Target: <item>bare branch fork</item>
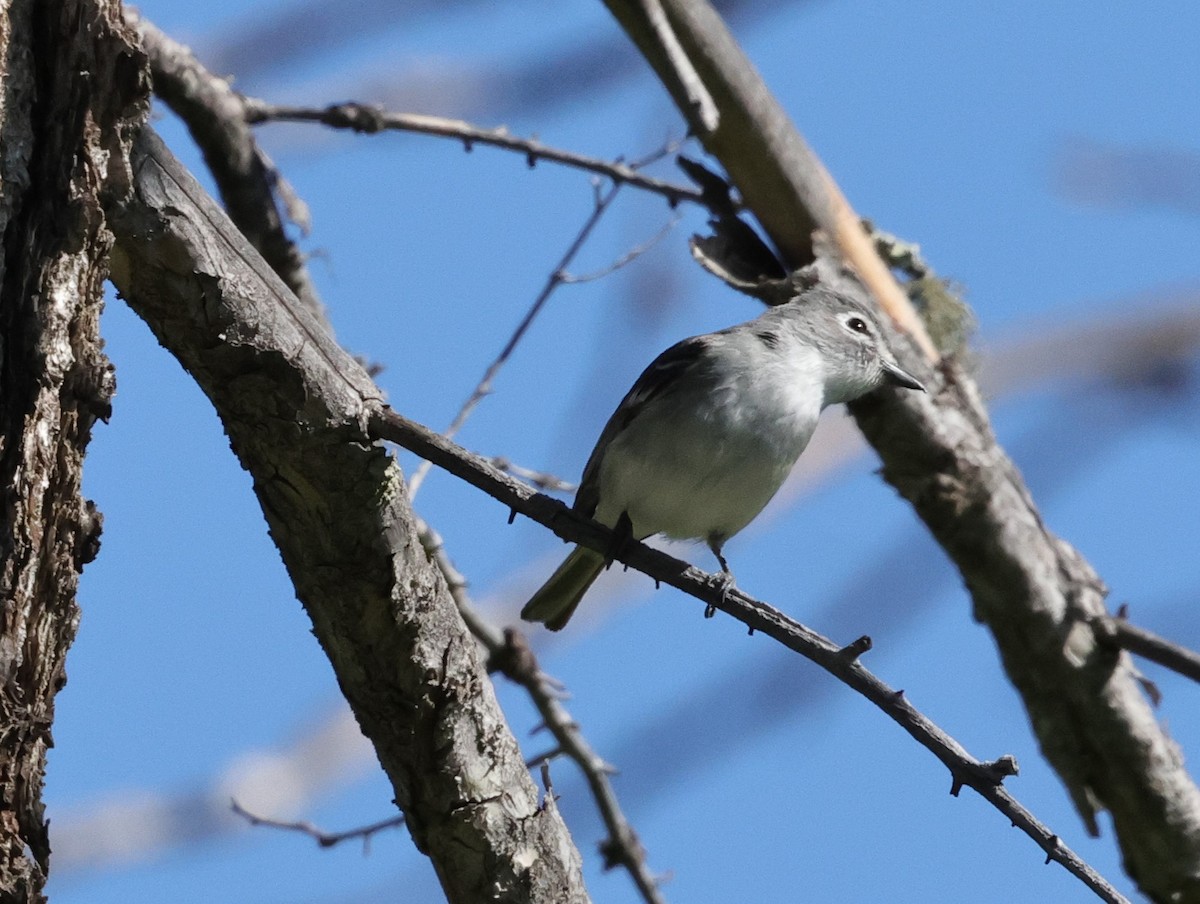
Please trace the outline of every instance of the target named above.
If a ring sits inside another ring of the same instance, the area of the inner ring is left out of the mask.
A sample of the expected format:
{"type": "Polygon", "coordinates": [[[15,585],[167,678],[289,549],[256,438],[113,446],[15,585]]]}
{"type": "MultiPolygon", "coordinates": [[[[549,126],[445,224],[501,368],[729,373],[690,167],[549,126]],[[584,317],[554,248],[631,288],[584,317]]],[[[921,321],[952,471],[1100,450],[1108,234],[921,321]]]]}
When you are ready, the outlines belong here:
{"type": "Polygon", "coordinates": [[[234,799],[231,803],[231,809],[234,814],[245,819],[250,826],[261,826],[302,833],[312,838],[321,848],[329,848],[348,840],[361,839],[365,849],[373,836],[381,831],[402,826],[405,820],[403,815],[391,817],[365,826],[339,832],[331,832],[321,829],[310,822],[281,820],[257,815],[247,810],[234,799]]]}
{"type": "MultiPolygon", "coordinates": [[[[484,374],[443,434],[451,438],[459,432],[480,402],[492,392],[492,384],[554,292],[562,285],[590,280],[612,272],[626,265],[648,249],[670,230],[677,220],[672,220],[652,238],[627,252],[599,273],[575,277],[568,273],[567,268],[582,249],[598,224],[617,196],[623,184],[619,181],[612,181],[604,188],[597,179],[594,189],[592,210],[547,278],[542,288],[499,353],[486,368],[484,374]]],[[[427,460],[418,466],[409,481],[409,498],[415,496],[429,471],[430,466],[427,460]]],[[[631,165],[632,171],[637,172],[640,168],[673,152],[675,146],[669,143],[631,165]]]]}
{"type": "MultiPolygon", "coordinates": [[[[1122,902],[1127,900],[1002,787],[1003,778],[1017,773],[1015,761],[1007,755],[989,763],[976,759],[905,698],[903,691],[892,689],[857,661],[870,644],[862,639],[843,647],[737,589],[729,590],[720,578],[643,544],[632,543],[615,558],[659,581],[668,584],[729,615],[811,660],[872,702],[947,766],[952,776],[951,792],[956,795],[962,786],[971,787],[1039,845],[1048,859],[1059,862],[1106,902],[1122,902]]],[[[522,514],[552,530],[560,538],[599,550],[611,550],[610,530],[582,517],[560,501],[544,496],[489,465],[486,460],[381,405],[371,416],[368,429],[373,437],[397,443],[497,499],[515,514],[522,514]]]]}
{"type": "MultiPolygon", "coordinates": [[[[562,753],[574,761],[585,777],[610,836],[601,846],[606,868],[622,866],[629,872],[646,904],[665,904],[656,879],[646,864],[645,852],[632,825],[624,815],[609,777],[614,770],[590,746],[577,723],[560,700],[564,694],[560,684],[540,669],[536,656],[522,634],[510,628],[502,632],[481,615],[467,594],[467,582],[450,559],[440,535],[421,519],[417,524],[421,544],[439,568],[467,626],[488,653],[490,666],[526,689],[544,721],[543,726],[556,738],[556,749],[534,759],[546,766],[549,758],[562,753]]],[[[338,833],[324,830],[310,822],[283,820],[254,814],[233,799],[230,809],[250,824],[297,832],[310,836],[321,848],[333,847],[347,840],[362,839],[365,848],[378,831],[403,826],[405,817],[401,815],[338,833]]],[[[547,793],[552,793],[548,781],[544,780],[547,793]]]]}

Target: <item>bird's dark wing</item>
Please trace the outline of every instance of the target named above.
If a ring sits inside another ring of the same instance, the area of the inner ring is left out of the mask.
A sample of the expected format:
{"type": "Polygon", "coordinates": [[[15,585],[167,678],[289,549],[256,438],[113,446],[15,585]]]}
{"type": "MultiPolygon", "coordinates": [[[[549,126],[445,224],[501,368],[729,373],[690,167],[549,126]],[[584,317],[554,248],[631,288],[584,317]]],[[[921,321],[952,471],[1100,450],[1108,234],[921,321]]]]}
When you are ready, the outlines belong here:
{"type": "Polygon", "coordinates": [[[664,351],[644,370],[607,422],[585,467],[573,507],[588,518],[593,516],[599,501],[599,473],[604,451],[615,437],[619,433],[643,411],[647,403],[661,395],[681,374],[701,362],[713,341],[712,335],[703,335],[682,340],[664,351]]]}

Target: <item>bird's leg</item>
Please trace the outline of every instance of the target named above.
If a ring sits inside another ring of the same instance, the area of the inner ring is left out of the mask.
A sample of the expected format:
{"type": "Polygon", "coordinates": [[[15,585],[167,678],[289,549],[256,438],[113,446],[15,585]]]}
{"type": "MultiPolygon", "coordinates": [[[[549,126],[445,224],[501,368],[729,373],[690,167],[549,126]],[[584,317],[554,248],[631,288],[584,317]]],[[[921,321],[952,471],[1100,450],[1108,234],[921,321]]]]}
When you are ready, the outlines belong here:
{"type": "MultiPolygon", "coordinates": [[[[724,603],[730,591],[736,587],[734,576],[722,552],[725,537],[715,535],[709,537],[707,542],[710,549],[718,561],[721,567],[720,577],[722,582],[721,593],[721,599],[724,603]]],[[[715,607],[710,604],[705,611],[705,618],[711,618],[715,613],[715,607]]]]}
{"type": "Polygon", "coordinates": [[[626,511],[622,513],[612,529],[612,534],[605,555],[605,568],[610,568],[613,562],[626,548],[632,537],[632,523],[626,511]]]}

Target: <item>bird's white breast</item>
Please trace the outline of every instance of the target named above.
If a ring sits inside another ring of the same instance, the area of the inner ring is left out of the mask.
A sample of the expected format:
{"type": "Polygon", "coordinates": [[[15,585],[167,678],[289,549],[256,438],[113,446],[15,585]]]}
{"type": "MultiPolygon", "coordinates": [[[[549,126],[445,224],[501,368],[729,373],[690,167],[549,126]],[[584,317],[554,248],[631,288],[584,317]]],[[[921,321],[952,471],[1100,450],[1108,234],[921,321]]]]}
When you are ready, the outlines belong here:
{"type": "Polygon", "coordinates": [[[628,511],[636,537],[659,533],[675,538],[726,538],[740,531],[758,514],[782,484],[814,432],[823,400],[823,379],[819,354],[803,346],[786,354],[757,342],[734,349],[719,345],[710,354],[724,356],[710,372],[720,376],[690,382],[694,388],[686,392],[666,392],[652,400],[611,443],[601,464],[597,519],[610,525],[628,511]]]}

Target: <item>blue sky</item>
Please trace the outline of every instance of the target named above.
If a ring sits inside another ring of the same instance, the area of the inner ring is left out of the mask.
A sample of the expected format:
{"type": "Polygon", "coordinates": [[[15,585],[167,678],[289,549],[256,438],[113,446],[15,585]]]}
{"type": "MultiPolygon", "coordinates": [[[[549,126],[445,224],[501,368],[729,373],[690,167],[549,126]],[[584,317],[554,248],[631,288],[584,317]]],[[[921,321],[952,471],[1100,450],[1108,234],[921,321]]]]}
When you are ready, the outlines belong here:
{"type": "MultiPolygon", "coordinates": [[[[1168,152],[1181,168],[1198,149],[1196,7],[1183,2],[1109,8],[1017,2],[991,12],[980,4],[776,3],[736,27],[749,54],[861,214],[917,243],[937,270],[961,284],[978,317],[981,349],[1110,321],[1172,319],[1197,290],[1197,210],[1180,175],[1138,165],[1139,154],[1168,152]],[[1156,202],[1068,191],[1090,148],[1145,180],[1183,186],[1156,202]]],[[[102,552],[81,579],[83,619],[58,706],[46,791],[56,861],[49,891],[56,902],[439,900],[433,875],[402,830],[326,852],[290,833],[134,820],[142,833],[125,859],[75,860],[63,836],[93,813],[209,797],[321,726],[338,708],[336,685],[267,536],[260,511],[206,398],[120,301],[111,300],[102,325],[119,377],[113,422],[98,429],[86,467],[86,490],[106,514],[102,552]]],[[[559,638],[534,630],[545,668],[571,688],[570,708],[599,752],[621,769],[615,787],[673,901],[1085,902],[1093,896],[969,790],[952,799],[946,770],[872,707],[810,665],[647,579],[606,577],[593,606],[559,638]]],[[[587,176],[422,136],[338,136],[310,126],[261,130],[263,144],[312,210],[312,233],[301,240],[341,343],[386,367],[379,379],[398,411],[442,429],[510,333],[591,207],[587,176]]],[[[622,40],[602,4],[457,4],[453,10],[376,3],[370,30],[344,36],[329,22],[323,40],[276,64],[291,33],[257,38],[238,56],[229,49],[291,3],[143,1],[141,12],[251,94],[296,103],[381,100],[495,125],[598,157],[639,156],[683,130],[664,94],[635,57],[612,52],[605,79],[577,85],[535,82],[545,61],[622,40]]],[[[867,663],[982,759],[1012,752],[1022,765],[1009,790],[1127,894],[1111,835],[1089,840],[1037,746],[957,577],[907,506],[873,474],[875,459],[860,451],[814,490],[775,508],[726,548],[742,587],[836,639],[875,638],[867,663]]],[[[1190,382],[1172,390],[1061,376],[993,402],[995,429],[1025,475],[1050,527],[1082,549],[1138,621],[1195,648],[1200,642],[1193,601],[1200,583],[1200,424],[1192,350],[1190,382]]],[[[633,265],[602,281],[560,289],[459,439],[468,447],[575,479],[605,417],[647,361],[672,341],[754,316],[754,304],[704,276],[689,260],[685,238],[705,226],[700,211],[684,210],[681,224],[633,265]]],[[[552,536],[435,470],[416,502],[484,603],[503,621],[564,549],[552,536]]],[[[285,816],[343,829],[389,815],[391,793],[377,767],[360,755],[285,816]]],[[[552,775],[598,902],[636,901],[626,875],[601,872],[596,848],[604,833],[571,764],[556,762],[552,775]]],[[[656,232],[671,216],[661,202],[626,189],[573,270],[594,271],[656,232]]],[[[1200,750],[1197,688],[1147,665],[1166,696],[1159,713],[1186,751],[1200,750]]],[[[528,703],[501,684],[501,700],[530,754],[543,747],[528,703]]],[[[156,125],[189,166],[201,166],[185,134],[167,115],[156,125]]],[[[706,550],[683,551],[710,568],[706,550]]]]}

